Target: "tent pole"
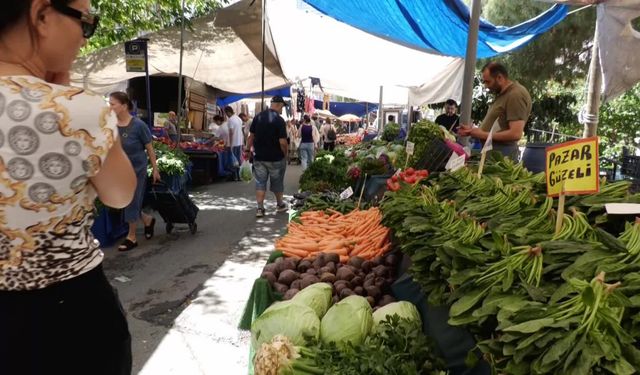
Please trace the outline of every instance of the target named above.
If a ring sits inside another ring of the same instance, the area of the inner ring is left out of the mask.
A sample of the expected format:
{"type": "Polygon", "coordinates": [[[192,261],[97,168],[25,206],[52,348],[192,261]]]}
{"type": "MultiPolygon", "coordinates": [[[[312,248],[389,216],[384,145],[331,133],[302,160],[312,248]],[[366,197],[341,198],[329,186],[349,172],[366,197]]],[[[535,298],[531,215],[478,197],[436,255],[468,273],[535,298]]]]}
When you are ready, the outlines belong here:
{"type": "Polygon", "coordinates": [[[602,77],[599,54],[598,32],[598,26],[596,22],[592,52],[589,70],[588,92],[587,103],[587,109],[588,113],[584,127],[583,138],[596,136],[597,132],[599,111],[601,100],[602,77]]]}
{"type": "Polygon", "coordinates": [[[265,89],[265,56],[266,34],[266,4],[267,0],[262,0],[262,58],[261,87],[262,92],[261,93],[261,110],[264,111],[265,89]]]}
{"type": "Polygon", "coordinates": [[[181,17],[181,27],[180,40],[179,69],[178,86],[177,121],[177,129],[178,142],[180,142],[181,134],[181,121],[183,112],[182,107],[182,101],[183,79],[182,73],[183,69],[183,63],[184,41],[184,14],[185,0],[182,0],[181,17]]]}
{"type": "MultiPolygon", "coordinates": [[[[409,93],[408,97],[407,110],[407,122],[405,139],[408,138],[409,128],[410,130],[412,118],[413,107],[411,104],[411,96],[409,93]]],[[[401,119],[398,121],[401,122],[401,119]]]]}
{"type": "MultiPolygon", "coordinates": [[[[471,115],[473,95],[475,68],[477,56],[477,45],[479,29],[479,22],[481,10],[481,0],[473,0],[470,20],[465,63],[463,87],[461,113],[460,123],[466,125],[471,125],[471,115]]],[[[469,137],[462,137],[462,142],[464,145],[468,145],[469,137]]]]}
{"type": "Polygon", "coordinates": [[[383,130],[384,128],[383,111],[383,86],[380,86],[379,100],[378,119],[378,131],[379,135],[383,130]]]}

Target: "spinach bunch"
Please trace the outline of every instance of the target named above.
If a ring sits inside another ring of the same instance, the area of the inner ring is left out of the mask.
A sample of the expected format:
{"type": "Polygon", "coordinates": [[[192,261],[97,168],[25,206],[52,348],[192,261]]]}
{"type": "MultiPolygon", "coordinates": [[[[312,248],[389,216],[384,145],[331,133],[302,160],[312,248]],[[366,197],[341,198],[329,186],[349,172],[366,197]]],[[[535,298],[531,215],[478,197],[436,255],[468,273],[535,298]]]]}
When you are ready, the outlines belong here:
{"type": "Polygon", "coordinates": [[[606,284],[603,272],[590,282],[572,279],[556,291],[548,304],[534,302],[522,303],[498,314],[498,333],[495,337],[479,343],[479,347],[487,354],[496,370],[510,374],[581,374],[598,373],[623,375],[636,373],[636,369],[640,367],[640,352],[632,346],[634,338],[623,329],[620,323],[626,306],[632,305],[629,299],[617,290],[621,283],[606,284]]]}

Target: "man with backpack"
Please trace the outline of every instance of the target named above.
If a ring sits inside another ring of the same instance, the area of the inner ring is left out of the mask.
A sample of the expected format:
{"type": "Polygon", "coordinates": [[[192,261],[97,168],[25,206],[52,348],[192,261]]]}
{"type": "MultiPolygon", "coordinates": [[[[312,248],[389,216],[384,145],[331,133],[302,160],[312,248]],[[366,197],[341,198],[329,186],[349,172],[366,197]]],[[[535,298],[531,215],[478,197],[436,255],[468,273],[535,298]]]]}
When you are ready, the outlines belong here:
{"type": "Polygon", "coordinates": [[[327,119],[325,123],[322,128],[323,148],[326,151],[332,151],[335,149],[335,145],[337,137],[337,133],[335,128],[333,124],[331,123],[331,119],[327,119]]]}

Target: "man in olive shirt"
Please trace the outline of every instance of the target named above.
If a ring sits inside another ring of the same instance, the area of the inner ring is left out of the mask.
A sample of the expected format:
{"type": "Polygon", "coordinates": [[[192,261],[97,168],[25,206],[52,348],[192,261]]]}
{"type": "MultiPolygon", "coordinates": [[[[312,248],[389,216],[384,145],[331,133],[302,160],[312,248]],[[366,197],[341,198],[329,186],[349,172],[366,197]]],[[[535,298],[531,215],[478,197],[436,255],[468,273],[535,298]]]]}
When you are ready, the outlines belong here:
{"type": "Polygon", "coordinates": [[[532,109],[532,101],[529,93],[523,86],[516,82],[510,80],[506,68],[499,63],[491,62],[482,68],[482,77],[484,85],[496,96],[479,128],[463,125],[458,132],[460,136],[470,136],[485,141],[494,124],[499,123],[492,137],[493,149],[516,160],[519,152],[517,144],[524,134],[524,128],[532,109]]]}

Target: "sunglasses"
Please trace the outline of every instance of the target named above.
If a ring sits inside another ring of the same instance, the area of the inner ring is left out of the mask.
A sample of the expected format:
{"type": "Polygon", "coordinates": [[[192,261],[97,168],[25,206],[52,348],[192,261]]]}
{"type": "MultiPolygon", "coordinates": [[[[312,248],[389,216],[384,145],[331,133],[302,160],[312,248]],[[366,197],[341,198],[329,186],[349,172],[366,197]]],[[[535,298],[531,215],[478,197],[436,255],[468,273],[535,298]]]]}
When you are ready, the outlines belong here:
{"type": "Polygon", "coordinates": [[[82,12],[78,10],[61,3],[58,1],[52,1],[51,4],[54,9],[64,15],[80,20],[81,25],[84,39],[90,39],[94,34],[98,26],[99,22],[99,16],[82,12]]]}

